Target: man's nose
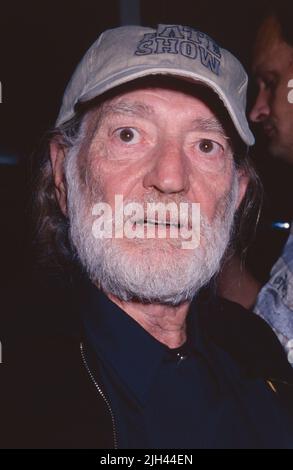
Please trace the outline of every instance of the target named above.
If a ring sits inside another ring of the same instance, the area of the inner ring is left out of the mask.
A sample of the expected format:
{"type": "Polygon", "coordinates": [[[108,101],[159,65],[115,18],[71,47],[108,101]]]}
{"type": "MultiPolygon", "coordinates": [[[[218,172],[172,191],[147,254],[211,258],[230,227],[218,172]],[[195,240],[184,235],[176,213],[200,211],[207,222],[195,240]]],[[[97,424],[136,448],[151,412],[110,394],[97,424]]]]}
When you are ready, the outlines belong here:
{"type": "Polygon", "coordinates": [[[144,178],[144,187],[148,189],[152,187],[165,194],[180,193],[184,193],[188,191],[190,186],[189,179],[188,162],[181,146],[173,142],[169,141],[170,142],[162,144],[155,150],[155,154],[153,157],[153,163],[151,168],[146,174],[144,178]]]}
{"type": "Polygon", "coordinates": [[[270,109],[268,96],[267,95],[263,89],[262,91],[260,91],[256,99],[256,101],[250,113],[250,119],[252,122],[259,123],[265,120],[269,117],[270,113],[270,109]]]}

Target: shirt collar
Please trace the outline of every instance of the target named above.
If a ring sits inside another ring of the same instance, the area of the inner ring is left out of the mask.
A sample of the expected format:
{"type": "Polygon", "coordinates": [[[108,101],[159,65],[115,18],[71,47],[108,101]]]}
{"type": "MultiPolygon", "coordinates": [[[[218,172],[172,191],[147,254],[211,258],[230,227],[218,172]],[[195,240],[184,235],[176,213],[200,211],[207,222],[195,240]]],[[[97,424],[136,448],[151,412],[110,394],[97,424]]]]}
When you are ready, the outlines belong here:
{"type": "MultiPolygon", "coordinates": [[[[99,358],[110,367],[141,405],[145,404],[150,389],[160,365],[167,360],[178,361],[177,353],[182,349],[172,350],[155,339],[134,320],[114,303],[103,293],[91,283],[86,289],[82,304],[82,312],[87,340],[92,348],[99,358]]],[[[188,339],[182,350],[191,354],[203,348],[196,323],[196,309],[193,301],[188,316],[187,327],[188,339]]]]}

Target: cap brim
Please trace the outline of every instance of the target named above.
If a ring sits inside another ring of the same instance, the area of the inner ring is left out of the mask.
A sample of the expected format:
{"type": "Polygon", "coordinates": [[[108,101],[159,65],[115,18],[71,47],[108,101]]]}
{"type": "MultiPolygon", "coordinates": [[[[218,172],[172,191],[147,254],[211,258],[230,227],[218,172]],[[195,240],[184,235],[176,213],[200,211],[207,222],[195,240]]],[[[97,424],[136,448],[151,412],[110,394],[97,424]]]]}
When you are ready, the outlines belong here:
{"type": "Polygon", "coordinates": [[[157,67],[149,67],[143,66],[143,68],[137,67],[128,69],[114,75],[94,86],[79,98],[78,102],[75,105],[89,101],[101,95],[110,90],[134,80],[140,78],[152,75],[167,75],[174,76],[193,82],[207,85],[210,88],[218,95],[226,108],[237,131],[244,142],[249,146],[254,145],[255,139],[249,128],[245,114],[237,113],[237,107],[231,104],[231,97],[226,96],[223,90],[215,83],[206,77],[200,74],[175,68],[157,67]]]}

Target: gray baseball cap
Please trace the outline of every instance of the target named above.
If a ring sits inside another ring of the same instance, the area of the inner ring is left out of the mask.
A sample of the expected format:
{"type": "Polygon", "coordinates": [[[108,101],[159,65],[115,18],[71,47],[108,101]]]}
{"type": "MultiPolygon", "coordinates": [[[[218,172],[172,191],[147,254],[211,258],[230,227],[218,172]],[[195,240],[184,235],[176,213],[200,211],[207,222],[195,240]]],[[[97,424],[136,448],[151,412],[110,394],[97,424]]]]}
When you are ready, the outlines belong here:
{"type": "Polygon", "coordinates": [[[74,117],[78,105],[89,101],[116,87],[142,77],[157,75],[166,75],[200,84],[204,84],[215,92],[223,102],[240,137],[248,146],[252,146],[255,140],[248,123],[246,115],[246,104],[248,77],[241,63],[228,51],[220,47],[207,35],[191,27],[176,25],[158,25],[157,29],[138,26],[132,26],[120,27],[105,31],[88,50],[77,67],[65,91],[61,108],[56,124],[59,126],[74,117]]]}

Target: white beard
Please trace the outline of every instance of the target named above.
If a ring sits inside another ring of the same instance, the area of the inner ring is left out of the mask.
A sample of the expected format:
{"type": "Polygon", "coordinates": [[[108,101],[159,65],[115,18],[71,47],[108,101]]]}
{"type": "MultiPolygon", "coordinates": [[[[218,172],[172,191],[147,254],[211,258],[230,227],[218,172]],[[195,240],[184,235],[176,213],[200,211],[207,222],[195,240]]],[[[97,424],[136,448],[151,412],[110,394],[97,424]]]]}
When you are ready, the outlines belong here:
{"type": "Polygon", "coordinates": [[[177,248],[166,240],[146,240],[142,241],[95,238],[92,232],[93,218],[91,214],[91,209],[94,204],[103,200],[101,196],[90,204],[89,199],[80,188],[80,178],[76,155],[69,155],[65,169],[68,188],[68,212],[70,223],[70,239],[73,246],[83,267],[91,280],[105,292],[125,301],[135,300],[144,303],[155,303],[175,306],[192,300],[199,290],[207,284],[218,271],[221,265],[221,261],[229,243],[231,236],[238,197],[238,179],[235,173],[230,193],[220,202],[218,211],[211,224],[205,216],[201,214],[201,242],[199,247],[193,250],[185,250],[177,248]]]}

